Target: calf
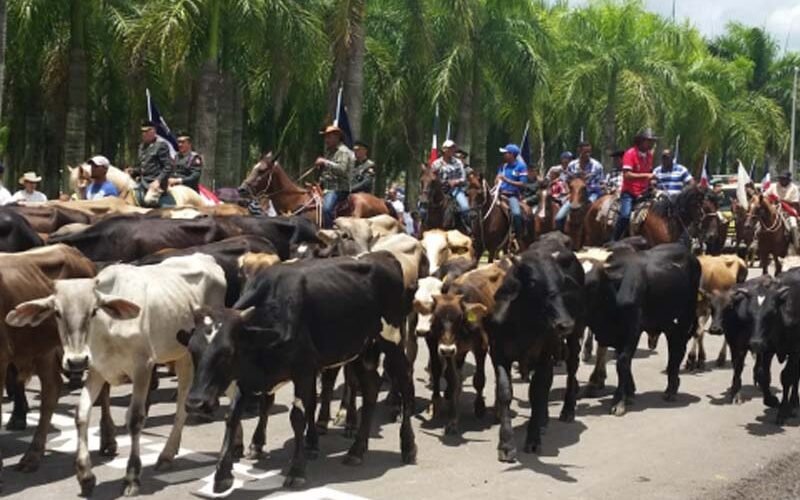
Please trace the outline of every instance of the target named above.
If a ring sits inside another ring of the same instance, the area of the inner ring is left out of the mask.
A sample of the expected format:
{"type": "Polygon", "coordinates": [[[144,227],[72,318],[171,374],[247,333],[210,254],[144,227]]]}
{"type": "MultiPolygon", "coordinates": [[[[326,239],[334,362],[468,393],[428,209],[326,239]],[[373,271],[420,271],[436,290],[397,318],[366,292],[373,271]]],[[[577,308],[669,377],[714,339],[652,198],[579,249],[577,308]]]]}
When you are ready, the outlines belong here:
{"type": "MultiPolygon", "coordinates": [[[[588,323],[600,346],[613,347],[617,353],[618,386],[612,399],[611,413],[620,416],[625,413],[635,394],[631,365],[642,331],[646,331],[655,338],[662,332],[666,335],[669,351],[667,371],[668,382],[664,397],[668,402],[675,399],[679,385],[679,368],[685,354],[687,342],[696,327],[696,305],[701,274],[700,263],[682,244],[664,244],[639,253],[630,247],[616,247],[604,266],[595,266],[587,277],[588,306],[589,310],[588,323]]],[[[598,350],[598,363],[590,381],[590,386],[600,387],[605,377],[605,361],[600,359],[598,350]]]]}
{"type": "MultiPolygon", "coordinates": [[[[772,278],[768,276],[761,276],[747,281],[715,294],[709,297],[709,305],[712,316],[709,333],[713,335],[725,335],[725,341],[730,348],[733,370],[732,381],[728,396],[730,403],[741,404],[743,400],[741,393],[742,382],[741,377],[747,353],[750,347],[754,316],[763,304],[766,295],[773,284],[772,278]]],[[[778,399],[769,391],[769,381],[763,394],[765,406],[778,407],[778,399]]],[[[757,356],[754,374],[761,373],[761,356],[757,356]]]]}
{"type": "Polygon", "coordinates": [[[463,367],[467,353],[472,352],[476,365],[473,383],[477,394],[474,405],[475,417],[482,418],[485,414],[486,407],[483,394],[486,379],[484,367],[488,346],[488,336],[484,327],[484,318],[491,313],[494,307],[494,295],[501,284],[506,270],[499,265],[495,264],[464,274],[453,283],[446,294],[434,296],[433,318],[430,331],[426,338],[430,353],[433,396],[432,405],[435,413],[441,403],[440,384],[443,368],[447,381],[446,399],[448,403],[449,417],[445,430],[447,434],[458,434],[458,405],[461,391],[463,367]]]}
{"type": "Polygon", "coordinates": [[[800,380],[800,269],[795,269],[778,276],[764,294],[756,296],[757,308],[754,309],[752,334],[750,338],[750,347],[761,359],[761,370],[757,371],[758,383],[765,395],[765,404],[769,405],[769,399],[766,394],[770,389],[770,363],[773,352],[779,360],[786,363],[781,373],[782,395],[776,419],[778,425],[782,425],[795,411],[800,404],[798,397],[798,384],[800,380]]]}
{"type": "MultiPolygon", "coordinates": [[[[747,265],[741,258],[730,255],[713,256],[701,255],[698,259],[702,271],[697,310],[698,328],[693,337],[692,344],[687,357],[686,370],[704,370],[706,355],[703,343],[705,332],[712,320],[711,301],[713,295],[722,293],[732,288],[735,284],[744,282],[747,276],[747,265]]],[[[716,362],[718,367],[724,366],[726,355],[726,345],[724,342],[716,362]]]]}
{"type": "Polygon", "coordinates": [[[91,466],[87,439],[91,407],[105,382],[117,385],[133,380],[133,391],[127,417],[131,440],[131,450],[124,482],[124,495],[129,496],[138,494],[141,474],[140,437],[146,415],[146,400],[154,363],[175,362],[178,379],[177,409],[173,428],[156,465],[156,469],[168,468],[179,448],[182,428],[186,418],[185,403],[193,373],[191,360],[186,349],[175,340],[178,331],[191,329],[194,325],[194,310],[205,304],[219,307],[223,305],[225,290],[224,272],[209,255],[196,254],[191,256],[170,258],[157,265],[138,267],[127,265],[110,266],[99,273],[96,279],[56,280],[52,294],[44,298],[21,303],[6,316],[7,324],[18,327],[34,326],[55,320],[64,350],[62,368],[73,372],[89,369],[76,413],[76,422],[79,442],[76,463],[77,477],[83,495],[90,495],[96,482],[91,466]]]}
{"type": "Polygon", "coordinates": [[[430,266],[430,273],[435,274],[439,268],[447,261],[460,257],[465,257],[474,261],[475,257],[471,239],[465,235],[456,230],[445,231],[443,230],[435,229],[424,232],[422,239],[422,243],[430,266]]]}
{"type": "MultiPolygon", "coordinates": [[[[235,308],[209,312],[193,334],[182,333],[178,338],[189,347],[198,369],[187,403],[190,411],[211,411],[216,404],[216,399],[233,381],[237,382],[237,393],[232,402],[221,453],[214,480],[214,492],[230,489],[233,481],[232,469],[236,437],[245,404],[261,392],[273,393],[283,383],[293,381],[295,399],[289,414],[295,438],[293,458],[285,481],[285,486],[299,486],[305,482],[306,450],[316,454],[319,440],[313,419],[316,402],[316,377],[320,370],[356,360],[352,365],[363,395],[362,419],[355,442],[345,457],[345,464],[360,464],[366,451],[378,390],[376,345],[386,354],[389,369],[402,388],[403,413],[400,431],[402,457],[405,464],[415,461],[416,447],[410,421],[414,398],[408,363],[399,345],[384,338],[395,338],[389,331],[399,329],[404,318],[402,303],[404,292],[402,268],[391,254],[379,251],[359,259],[339,258],[313,260],[273,266],[251,280],[235,308]]],[[[253,446],[263,446],[263,434],[254,435],[253,446]]]]}
{"type": "Polygon", "coordinates": [[[580,337],[585,327],[584,271],[573,253],[556,242],[537,242],[524,252],[506,274],[502,284],[495,294],[495,307],[488,324],[490,354],[496,371],[496,406],[500,423],[500,441],[498,447],[498,456],[500,461],[514,461],[516,456],[510,413],[512,390],[510,375],[512,362],[517,361],[523,366],[530,362],[534,373],[530,381],[529,395],[531,407],[531,416],[528,423],[525,452],[536,452],[541,444],[541,429],[548,421],[548,397],[552,383],[554,362],[562,356],[564,342],[567,347],[567,385],[560,420],[568,422],[574,420],[578,384],[576,376],[578,365],[580,337]]]}

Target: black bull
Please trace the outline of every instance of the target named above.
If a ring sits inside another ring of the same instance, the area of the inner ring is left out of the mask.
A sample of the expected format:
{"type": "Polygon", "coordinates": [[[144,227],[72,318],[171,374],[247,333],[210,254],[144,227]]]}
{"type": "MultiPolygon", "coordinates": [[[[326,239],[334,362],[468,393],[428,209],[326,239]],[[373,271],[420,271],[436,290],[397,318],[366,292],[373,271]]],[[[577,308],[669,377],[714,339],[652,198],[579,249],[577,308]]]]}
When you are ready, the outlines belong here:
{"type": "MultiPolygon", "coordinates": [[[[359,464],[363,460],[376,403],[379,383],[376,370],[378,353],[383,352],[387,358],[387,367],[401,388],[403,408],[400,432],[402,458],[407,464],[416,461],[416,448],[410,417],[413,410],[414,390],[407,359],[401,347],[382,339],[381,334],[386,327],[399,329],[406,316],[402,271],[398,262],[387,252],[376,252],[360,259],[342,258],[306,261],[271,267],[250,281],[234,309],[209,312],[198,322],[198,329],[190,336],[181,334],[178,339],[189,345],[197,370],[187,403],[191,411],[212,410],[218,397],[233,380],[237,382],[238,392],[232,403],[214,484],[215,492],[226,491],[234,481],[231,472],[237,435],[244,407],[259,393],[272,393],[281,383],[293,382],[295,399],[290,415],[295,438],[294,453],[286,480],[286,486],[297,486],[305,481],[306,449],[313,455],[318,451],[318,437],[314,422],[316,399],[316,378],[321,369],[356,360],[353,365],[363,396],[362,420],[356,438],[345,459],[346,463],[359,464]]],[[[265,416],[263,412],[250,449],[263,447],[265,416]]]]}

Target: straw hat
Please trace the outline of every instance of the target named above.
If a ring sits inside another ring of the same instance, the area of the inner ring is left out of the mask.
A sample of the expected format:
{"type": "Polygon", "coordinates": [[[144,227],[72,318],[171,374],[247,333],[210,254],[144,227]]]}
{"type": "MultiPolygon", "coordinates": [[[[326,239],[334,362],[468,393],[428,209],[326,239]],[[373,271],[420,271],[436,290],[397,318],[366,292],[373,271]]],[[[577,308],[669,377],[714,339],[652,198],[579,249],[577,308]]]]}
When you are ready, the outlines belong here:
{"type": "Polygon", "coordinates": [[[342,131],[338,126],[332,125],[327,127],[319,133],[322,135],[326,135],[334,133],[338,134],[342,137],[343,133],[342,131]]]}
{"type": "Polygon", "coordinates": [[[38,183],[43,179],[34,172],[30,171],[24,173],[19,180],[19,184],[24,184],[24,182],[38,183]]]}

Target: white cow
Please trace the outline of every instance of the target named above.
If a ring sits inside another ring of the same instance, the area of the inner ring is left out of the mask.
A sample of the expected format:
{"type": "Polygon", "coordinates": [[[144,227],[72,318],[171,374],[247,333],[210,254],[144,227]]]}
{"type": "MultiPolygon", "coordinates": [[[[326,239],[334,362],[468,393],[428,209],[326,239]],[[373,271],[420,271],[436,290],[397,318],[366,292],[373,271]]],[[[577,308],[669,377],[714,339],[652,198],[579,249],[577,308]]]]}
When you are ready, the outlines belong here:
{"type": "Polygon", "coordinates": [[[445,231],[443,230],[436,229],[427,231],[423,234],[422,243],[430,265],[430,273],[433,274],[447,261],[460,257],[466,257],[472,260],[475,259],[473,247],[471,238],[456,230],[445,231]]]}
{"type": "Polygon", "coordinates": [[[76,422],[79,440],[76,463],[77,477],[84,495],[90,495],[96,481],[91,469],[87,440],[87,432],[91,408],[105,381],[115,386],[132,379],[133,391],[127,417],[131,440],[131,450],[124,482],[124,495],[129,496],[138,494],[141,469],[139,441],[146,414],[146,400],[153,367],[157,363],[174,362],[178,380],[177,408],[173,428],[156,465],[156,469],[168,467],[177,453],[186,416],[185,400],[193,378],[193,364],[187,349],[177,341],[176,336],[180,330],[189,331],[194,328],[196,310],[202,306],[223,307],[226,285],[223,269],[209,255],[194,255],[169,258],[156,265],[139,267],[123,264],[107,267],[93,279],[56,280],[53,295],[21,304],[7,315],[6,322],[13,326],[37,325],[54,314],[64,349],[63,366],[72,372],[88,368],[88,377],[81,394],[76,415],[76,422]]]}

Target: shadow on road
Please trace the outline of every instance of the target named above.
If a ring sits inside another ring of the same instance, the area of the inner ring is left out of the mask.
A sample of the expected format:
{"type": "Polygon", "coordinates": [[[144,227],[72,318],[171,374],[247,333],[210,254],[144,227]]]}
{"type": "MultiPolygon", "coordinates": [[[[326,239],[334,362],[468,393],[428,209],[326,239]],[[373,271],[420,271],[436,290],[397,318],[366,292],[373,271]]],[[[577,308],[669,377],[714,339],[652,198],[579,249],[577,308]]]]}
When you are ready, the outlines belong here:
{"type": "MultiPolygon", "coordinates": [[[[638,393],[635,397],[632,404],[628,404],[627,412],[637,412],[644,411],[648,409],[671,409],[684,408],[700,402],[701,398],[690,394],[679,392],[675,401],[664,401],[662,391],[650,391],[642,393],[638,393]]],[[[601,398],[594,404],[590,404],[588,398],[584,398],[579,401],[576,410],[576,416],[591,416],[604,415],[609,413],[613,396],[609,396],[601,398]]]]}

